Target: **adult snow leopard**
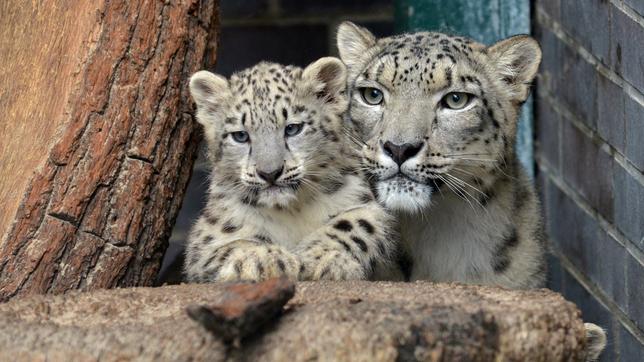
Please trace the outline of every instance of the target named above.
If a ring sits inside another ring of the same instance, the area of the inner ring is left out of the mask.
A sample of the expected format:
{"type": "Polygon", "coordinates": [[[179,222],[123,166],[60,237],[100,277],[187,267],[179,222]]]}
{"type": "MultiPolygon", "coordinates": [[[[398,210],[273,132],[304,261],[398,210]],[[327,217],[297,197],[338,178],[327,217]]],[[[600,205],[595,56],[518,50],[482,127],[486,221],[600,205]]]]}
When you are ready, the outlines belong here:
{"type": "MultiPolygon", "coordinates": [[[[514,149],[518,116],[521,106],[526,100],[541,59],[541,51],[537,41],[526,35],[513,36],[488,47],[466,38],[439,33],[421,32],[376,39],[369,31],[350,22],[345,22],[339,26],[337,41],[340,57],[348,68],[349,121],[356,127],[364,143],[362,157],[366,171],[381,203],[396,212],[401,234],[401,246],[408,257],[401,264],[408,279],[493,285],[511,288],[532,288],[544,286],[546,277],[545,253],[547,249],[540,206],[533,186],[518,161],[514,149]]],[[[606,344],[606,335],[600,327],[587,322],[587,360],[596,360],[606,344]]]]}

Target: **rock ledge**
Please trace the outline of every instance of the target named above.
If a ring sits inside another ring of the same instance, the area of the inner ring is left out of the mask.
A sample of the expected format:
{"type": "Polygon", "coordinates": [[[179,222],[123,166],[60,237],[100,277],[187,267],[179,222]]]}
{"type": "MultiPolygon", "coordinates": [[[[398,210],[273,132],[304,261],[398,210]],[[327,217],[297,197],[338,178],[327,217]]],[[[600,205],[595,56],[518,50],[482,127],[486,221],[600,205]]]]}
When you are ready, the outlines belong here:
{"type": "Polygon", "coordinates": [[[577,308],[558,294],[544,289],[532,291],[512,291],[496,288],[452,284],[369,282],[309,282],[297,284],[296,295],[287,305],[282,317],[236,347],[227,345],[189,318],[185,310],[189,304],[214,304],[224,296],[223,285],[188,285],[108,290],[52,296],[32,296],[0,305],[0,357],[22,360],[121,360],[136,359],[177,360],[252,360],[277,361],[289,360],[400,361],[418,360],[517,361],[530,360],[541,361],[582,360],[585,341],[584,326],[577,308]]]}

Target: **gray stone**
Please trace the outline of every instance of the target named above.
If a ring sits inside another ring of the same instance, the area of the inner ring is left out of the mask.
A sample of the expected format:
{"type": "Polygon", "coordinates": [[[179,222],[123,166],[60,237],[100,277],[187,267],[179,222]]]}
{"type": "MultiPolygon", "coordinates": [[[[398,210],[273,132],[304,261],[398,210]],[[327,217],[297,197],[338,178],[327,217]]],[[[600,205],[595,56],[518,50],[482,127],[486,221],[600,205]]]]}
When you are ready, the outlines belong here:
{"type": "Polygon", "coordinates": [[[552,183],[548,188],[548,199],[547,203],[549,220],[548,224],[551,231],[550,235],[554,247],[567,257],[572,263],[607,294],[622,308],[626,311],[625,278],[626,251],[622,246],[599,227],[597,221],[587,214],[552,183]]]}
{"type": "Polygon", "coordinates": [[[639,342],[630,332],[623,327],[620,326],[619,339],[620,337],[620,345],[619,343],[621,361],[631,362],[640,361],[643,355],[644,357],[644,344],[639,342]]]}
{"type": "Polygon", "coordinates": [[[644,267],[633,257],[629,255],[627,263],[628,302],[628,314],[630,319],[642,330],[644,330],[644,309],[643,305],[644,299],[644,267]]]}
{"type": "Polygon", "coordinates": [[[614,173],[615,197],[614,202],[615,224],[618,229],[630,240],[637,245],[644,232],[644,187],[631,175],[626,170],[620,166],[616,164],[614,173]]]}
{"type": "Polygon", "coordinates": [[[613,362],[618,360],[615,348],[617,339],[611,328],[614,323],[613,315],[569,273],[563,270],[563,279],[564,289],[562,293],[567,299],[574,302],[581,310],[584,321],[590,323],[594,323],[607,331],[607,346],[600,356],[600,362],[613,362]]]}
{"type": "Polygon", "coordinates": [[[609,221],[613,221],[613,158],[599,147],[595,142],[569,122],[563,122],[563,134],[562,138],[563,146],[563,162],[561,166],[564,178],[590,205],[609,221]]]}
{"type": "Polygon", "coordinates": [[[535,4],[546,12],[552,19],[556,21],[560,21],[561,13],[561,4],[560,0],[535,0],[535,4]]]}
{"type": "Polygon", "coordinates": [[[560,146],[561,122],[561,116],[552,109],[545,99],[537,99],[536,105],[535,120],[536,136],[535,151],[538,155],[545,159],[548,163],[550,167],[560,172],[559,151],[560,146]]]}
{"type": "Polygon", "coordinates": [[[212,304],[222,298],[222,284],[190,285],[109,290],[86,293],[72,293],[62,296],[33,296],[0,305],[0,359],[27,360],[125,360],[129,359],[156,360],[253,360],[272,361],[337,360],[341,361],[450,360],[490,361],[497,360],[582,360],[585,341],[584,327],[577,307],[550,290],[518,291],[453,284],[365,282],[298,283],[296,295],[280,319],[237,347],[227,346],[188,317],[184,309],[190,304],[212,304]]]}
{"type": "Polygon", "coordinates": [[[592,129],[596,129],[597,107],[597,80],[596,71],[593,66],[584,59],[573,49],[568,46],[562,46],[561,58],[562,66],[559,73],[552,76],[559,76],[560,90],[555,96],[558,100],[562,100],[568,107],[578,118],[592,129]],[[561,97],[556,97],[558,93],[561,97]]]}
{"type": "MultiPolygon", "coordinates": [[[[611,45],[611,50],[612,56],[611,60],[612,68],[626,80],[638,89],[640,92],[644,92],[644,57],[642,57],[642,49],[644,49],[644,28],[616,7],[611,4],[612,18],[611,25],[611,32],[612,36],[611,45]]],[[[596,34],[601,32],[590,32],[596,34]]]]}
{"type": "Polygon", "coordinates": [[[644,173],[644,107],[628,96],[625,96],[625,122],[626,144],[626,156],[640,171],[644,173]]]}
{"type": "Polygon", "coordinates": [[[601,74],[597,73],[598,79],[598,125],[598,131],[601,137],[623,154],[625,146],[625,138],[624,99],[623,89],[601,74]]]}
{"type": "Polygon", "coordinates": [[[562,26],[586,49],[605,64],[610,64],[609,60],[610,50],[610,38],[608,29],[610,29],[609,14],[609,2],[603,1],[573,0],[561,1],[561,12],[562,26]]]}
{"type": "Polygon", "coordinates": [[[624,0],[625,3],[631,8],[642,16],[644,16],[644,1],[640,0],[624,0]]]}

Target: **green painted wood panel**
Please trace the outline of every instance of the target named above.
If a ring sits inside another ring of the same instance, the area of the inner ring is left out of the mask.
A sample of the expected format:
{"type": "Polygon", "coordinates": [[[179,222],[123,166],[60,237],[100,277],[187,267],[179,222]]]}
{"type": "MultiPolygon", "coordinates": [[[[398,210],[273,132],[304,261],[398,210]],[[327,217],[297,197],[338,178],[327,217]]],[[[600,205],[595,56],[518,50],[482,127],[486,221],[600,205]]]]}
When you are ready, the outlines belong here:
{"type": "MultiPolygon", "coordinates": [[[[486,44],[491,44],[499,40],[515,34],[528,34],[530,30],[530,0],[396,0],[395,11],[396,29],[401,32],[425,30],[438,31],[466,36],[486,44]]],[[[517,150],[520,160],[532,178],[534,176],[532,111],[534,106],[531,96],[523,107],[519,122],[517,137],[517,150]]]]}

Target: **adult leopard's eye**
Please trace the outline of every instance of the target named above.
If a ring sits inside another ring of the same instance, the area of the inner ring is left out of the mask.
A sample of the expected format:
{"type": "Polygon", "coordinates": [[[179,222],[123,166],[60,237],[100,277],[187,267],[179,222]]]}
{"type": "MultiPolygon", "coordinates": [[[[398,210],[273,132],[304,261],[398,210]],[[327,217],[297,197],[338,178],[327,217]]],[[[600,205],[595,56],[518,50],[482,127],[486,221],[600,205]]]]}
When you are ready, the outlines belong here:
{"type": "Polygon", "coordinates": [[[285,128],[285,136],[290,137],[294,136],[298,134],[302,131],[303,127],[303,123],[291,123],[293,124],[288,124],[285,128]]]}
{"type": "Polygon", "coordinates": [[[383,98],[383,93],[379,89],[370,87],[365,87],[360,89],[360,93],[363,99],[367,104],[372,105],[378,105],[382,103],[384,96],[383,98]]]}
{"type": "Polygon", "coordinates": [[[468,103],[470,99],[470,95],[466,93],[460,92],[451,92],[446,95],[443,99],[443,105],[448,108],[456,110],[464,108],[468,103]]]}
{"type": "Polygon", "coordinates": [[[236,131],[238,132],[233,132],[231,133],[232,137],[236,142],[241,143],[246,143],[248,142],[250,138],[247,132],[243,131],[236,131]]]}

